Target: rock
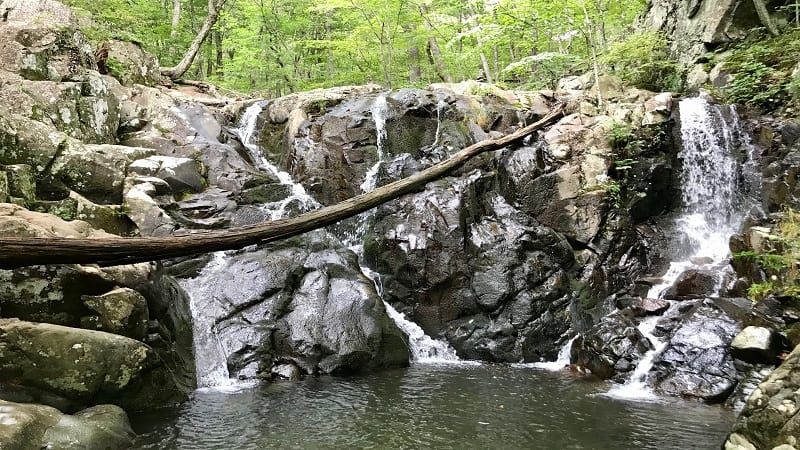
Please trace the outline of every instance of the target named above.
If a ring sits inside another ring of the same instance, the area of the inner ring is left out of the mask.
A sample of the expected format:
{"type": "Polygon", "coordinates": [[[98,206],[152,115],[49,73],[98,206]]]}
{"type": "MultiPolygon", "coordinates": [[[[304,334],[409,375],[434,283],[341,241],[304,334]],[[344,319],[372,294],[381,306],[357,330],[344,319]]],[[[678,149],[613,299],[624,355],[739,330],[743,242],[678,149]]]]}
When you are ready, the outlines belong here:
{"type": "Polygon", "coordinates": [[[748,398],[744,408],[736,420],[732,432],[725,444],[726,448],[773,448],[784,445],[796,446],[798,436],[800,436],[800,417],[798,413],[796,392],[800,387],[800,347],[796,347],[780,366],[769,375],[748,398]]]}
{"type": "Polygon", "coordinates": [[[4,203],[9,201],[10,190],[9,188],[8,177],[6,173],[0,170],[0,203],[4,203]]]}
{"type": "Polygon", "coordinates": [[[33,202],[36,198],[36,184],[34,171],[30,166],[23,164],[17,164],[13,165],[7,165],[2,169],[5,171],[8,182],[8,192],[10,196],[17,197],[22,199],[27,202],[33,202]]]}
{"type": "Polygon", "coordinates": [[[84,405],[112,399],[118,400],[125,395],[125,390],[159,362],[151,348],[135,340],[103,332],[78,329],[49,324],[25,322],[15,319],[0,319],[0,370],[6,385],[28,391],[34,395],[53,395],[60,398],[69,405],[84,405]]]}
{"type": "Polygon", "coordinates": [[[75,17],[66,6],[56,1],[48,2],[39,2],[32,0],[7,0],[3,5],[4,11],[10,11],[0,31],[0,67],[11,73],[18,74],[27,80],[43,80],[60,81],[79,75],[83,70],[96,68],[93,51],[85,36],[75,28],[75,17]]]}
{"type": "Polygon", "coordinates": [[[636,325],[623,315],[618,313],[606,316],[591,329],[579,336],[573,343],[569,362],[589,370],[592,374],[602,379],[613,379],[617,381],[623,381],[627,373],[633,371],[641,357],[652,348],[649,340],[637,329],[636,325]]]}
{"type": "Polygon", "coordinates": [[[640,29],[664,33],[671,44],[671,54],[677,58],[680,63],[687,66],[699,61],[707,52],[724,44],[730,43],[744,38],[751,29],[761,26],[753,2],[738,0],[724,0],[712,2],[701,1],[677,2],[673,0],[655,0],[649,4],[646,12],[640,20],[640,29]]]}
{"type": "Polygon", "coordinates": [[[107,73],[115,77],[124,85],[140,84],[153,86],[161,82],[162,78],[157,58],[144,51],[139,44],[129,41],[111,40],[102,44],[100,52],[105,54],[105,59],[100,61],[102,65],[100,69],[101,73],[107,73]]]}
{"type": "Polygon", "coordinates": [[[686,79],[686,83],[685,85],[688,92],[697,92],[706,85],[709,81],[709,75],[702,64],[696,64],[687,74],[686,79]]]}
{"type": "Polygon", "coordinates": [[[567,330],[568,282],[566,270],[573,262],[572,251],[565,239],[550,229],[539,225],[511,206],[499,195],[482,183],[490,183],[491,178],[481,179],[476,170],[460,178],[449,178],[429,183],[424,192],[383,206],[376,215],[374,234],[369,234],[364,244],[364,260],[371,269],[380,273],[386,299],[432,336],[445,336],[461,357],[493,361],[514,362],[553,359],[557,353],[561,335],[567,330]]]}
{"type": "Polygon", "coordinates": [[[124,203],[128,211],[127,215],[135,224],[142,236],[170,236],[178,227],[176,221],[164,210],[154,198],[159,195],[159,182],[163,183],[162,189],[169,191],[170,187],[166,182],[158,178],[151,177],[143,179],[126,179],[126,189],[124,193],[124,203]]]}
{"type": "Polygon", "coordinates": [[[782,347],[780,338],[770,329],[762,327],[748,326],[741,331],[734,339],[731,343],[731,347],[734,357],[746,362],[756,364],[773,364],[777,361],[777,357],[782,347]]]}
{"type": "Polygon", "coordinates": [[[81,221],[67,222],[53,215],[30,211],[17,205],[7,204],[0,204],[0,236],[15,237],[65,237],[76,238],[99,237],[109,237],[107,233],[93,229],[88,223],[81,221]]]}
{"type": "Polygon", "coordinates": [[[85,316],[81,318],[81,328],[95,329],[129,337],[133,339],[142,340],[146,337],[147,329],[148,312],[146,299],[139,293],[129,288],[117,288],[101,295],[95,296],[84,295],[80,298],[86,306],[97,314],[96,316],[85,316]]]}
{"type": "Polygon", "coordinates": [[[42,405],[16,403],[0,400],[0,416],[4,425],[0,429],[0,447],[11,449],[34,449],[51,448],[55,449],[122,450],[132,447],[135,435],[123,410],[113,405],[100,405],[85,409],[71,416],[63,414],[54,408],[42,405]]]}
{"type": "Polygon", "coordinates": [[[198,164],[194,160],[187,158],[178,158],[162,156],[150,156],[148,158],[137,160],[130,164],[129,171],[135,174],[159,178],[167,182],[172,189],[172,193],[179,194],[187,191],[196,192],[201,192],[204,188],[205,182],[198,169],[198,164]]]}
{"type": "Polygon", "coordinates": [[[70,140],[50,167],[49,174],[91,201],[98,204],[118,204],[122,202],[123,187],[126,167],[136,160],[153,153],[152,149],[114,145],[84,145],[76,141],[70,140]]]}
{"type": "MultiPolygon", "coordinates": [[[[400,367],[408,364],[408,351],[402,334],[388,317],[372,282],[361,274],[355,255],[321,230],[250,251],[242,251],[228,256],[223,264],[184,284],[191,295],[208,300],[195,325],[213,330],[216,338],[200,344],[197,354],[217,354],[222,347],[230,376],[244,379],[270,375],[275,361],[294,364],[305,373],[351,373],[389,367],[400,367]]],[[[198,359],[198,378],[202,381],[213,375],[214,364],[198,359]]]]}
{"type": "Polygon", "coordinates": [[[664,298],[674,300],[682,300],[696,298],[713,295],[719,282],[715,273],[709,270],[689,269],[680,275],[671,287],[666,290],[664,294],[664,298]]]}
{"type": "Polygon", "coordinates": [[[281,364],[273,367],[270,371],[273,375],[283,379],[292,380],[290,381],[300,380],[302,374],[295,364],[281,364]]]}
{"type": "Polygon", "coordinates": [[[673,100],[671,93],[666,92],[658,94],[645,102],[645,116],[642,122],[643,126],[663,123],[668,120],[672,110],[673,100]]]}
{"type": "Polygon", "coordinates": [[[729,344],[740,329],[737,320],[732,318],[713,302],[707,300],[699,302],[680,315],[671,319],[674,328],[667,337],[668,341],[664,350],[656,359],[651,373],[655,390],[669,395],[699,398],[711,403],[722,403],[732,393],[739,379],[730,350],[729,344]]]}

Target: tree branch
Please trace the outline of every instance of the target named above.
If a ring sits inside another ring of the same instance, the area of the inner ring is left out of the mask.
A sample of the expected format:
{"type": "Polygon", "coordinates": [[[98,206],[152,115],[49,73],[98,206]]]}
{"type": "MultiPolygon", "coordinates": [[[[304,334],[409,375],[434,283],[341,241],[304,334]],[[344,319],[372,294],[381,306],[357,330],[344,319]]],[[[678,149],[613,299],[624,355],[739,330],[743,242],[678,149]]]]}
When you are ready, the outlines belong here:
{"type": "Polygon", "coordinates": [[[339,203],[294,217],[228,230],[214,231],[160,238],[149,237],[133,238],[100,238],[94,239],[10,237],[0,238],[0,269],[10,269],[33,265],[50,264],[97,264],[105,266],[136,263],[224,250],[238,249],[255,244],[261,244],[281,240],[330,225],[368,210],[406,194],[420,190],[428,183],[456,170],[477,155],[502,148],[519,141],[536,131],[553,123],[563,115],[563,105],[558,105],[544,118],[515,132],[498,139],[481,141],[458,152],[448,159],[418,173],[339,203]]]}

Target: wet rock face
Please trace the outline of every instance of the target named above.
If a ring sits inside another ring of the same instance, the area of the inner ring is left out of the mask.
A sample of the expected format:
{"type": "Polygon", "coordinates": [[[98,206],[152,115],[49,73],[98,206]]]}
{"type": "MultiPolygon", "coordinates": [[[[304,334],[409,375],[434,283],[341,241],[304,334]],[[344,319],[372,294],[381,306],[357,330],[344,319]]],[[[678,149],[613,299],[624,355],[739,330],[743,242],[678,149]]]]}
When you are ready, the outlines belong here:
{"type": "Polygon", "coordinates": [[[3,426],[0,430],[0,447],[12,449],[26,449],[55,448],[63,449],[78,448],[89,450],[120,450],[129,448],[133,445],[134,433],[123,410],[113,405],[99,405],[80,411],[73,415],[66,415],[55,409],[47,406],[17,403],[0,400],[0,409],[3,415],[3,426]]]}
{"type": "MultiPolygon", "coordinates": [[[[408,364],[408,351],[402,334],[388,317],[372,282],[360,272],[355,255],[322,232],[314,232],[304,238],[292,239],[254,251],[235,254],[214,270],[184,284],[194,295],[210,301],[199,319],[201,327],[207,322],[219,339],[230,376],[242,378],[269,377],[272,366],[292,362],[305,373],[347,373],[379,368],[404,366],[408,364]]],[[[198,361],[201,379],[206,375],[204,361],[198,361]]],[[[201,354],[207,350],[201,342],[201,354]]]]}
{"type": "Polygon", "coordinates": [[[552,357],[558,351],[554,344],[568,327],[569,282],[566,273],[573,263],[571,249],[562,237],[520,213],[497,194],[483,191],[481,175],[474,173],[467,177],[431,183],[426,191],[403,202],[392,202],[378,210],[373,236],[365,244],[365,262],[382,275],[386,300],[399,307],[429,334],[445,337],[462,357],[495,361],[536,361],[545,356],[552,357]]]}
{"type": "Polygon", "coordinates": [[[711,271],[691,269],[681,274],[675,282],[664,294],[664,298],[669,299],[678,300],[695,299],[714,294],[719,283],[718,278],[719,275],[711,271]]]}
{"type": "MultiPolygon", "coordinates": [[[[661,321],[655,333],[667,334],[668,342],[664,350],[656,359],[651,375],[655,389],[669,395],[699,398],[712,403],[722,402],[732,393],[739,379],[730,348],[730,342],[741,329],[738,321],[730,316],[715,303],[709,300],[698,301],[694,306],[685,305],[682,313],[661,321]]],[[[727,302],[723,298],[716,302],[727,302]]]]}
{"type": "Polygon", "coordinates": [[[624,381],[627,375],[634,370],[644,354],[652,349],[651,343],[637,328],[635,323],[623,313],[616,313],[605,317],[596,325],[576,339],[571,347],[570,362],[591,371],[591,373],[603,379],[612,379],[619,382],[624,381]]]}
{"type": "Polygon", "coordinates": [[[725,448],[785,448],[796,448],[797,438],[800,434],[800,418],[797,414],[797,390],[800,386],[800,347],[794,350],[778,368],[762,381],[748,399],[733,428],[733,432],[725,443],[725,448]]]}

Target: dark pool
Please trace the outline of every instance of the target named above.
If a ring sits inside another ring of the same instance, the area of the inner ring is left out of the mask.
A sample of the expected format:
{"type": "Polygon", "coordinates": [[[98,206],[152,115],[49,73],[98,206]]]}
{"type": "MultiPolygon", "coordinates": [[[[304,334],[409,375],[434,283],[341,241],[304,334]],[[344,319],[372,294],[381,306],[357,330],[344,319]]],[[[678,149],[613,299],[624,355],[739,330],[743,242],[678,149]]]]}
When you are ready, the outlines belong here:
{"type": "Polygon", "coordinates": [[[608,390],[607,384],[587,381],[564,373],[496,365],[431,366],[418,365],[411,368],[355,377],[324,377],[255,386],[232,392],[205,390],[196,392],[191,400],[178,408],[150,412],[131,417],[135,428],[140,435],[136,448],[167,449],[363,448],[510,449],[719,449],[734,419],[732,411],[693,402],[670,400],[654,403],[615,400],[598,394],[608,390]]]}

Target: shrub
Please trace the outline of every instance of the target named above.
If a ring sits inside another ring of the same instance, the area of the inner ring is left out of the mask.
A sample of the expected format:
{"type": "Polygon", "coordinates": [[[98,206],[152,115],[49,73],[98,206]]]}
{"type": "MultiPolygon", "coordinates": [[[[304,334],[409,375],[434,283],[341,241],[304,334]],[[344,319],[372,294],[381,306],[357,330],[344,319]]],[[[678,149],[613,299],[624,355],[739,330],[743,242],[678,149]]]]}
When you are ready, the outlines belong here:
{"type": "Polygon", "coordinates": [[[776,37],[769,37],[759,34],[734,47],[729,58],[725,61],[724,66],[734,79],[725,90],[726,99],[730,102],[766,108],[771,108],[787,103],[793,98],[796,103],[799,99],[798,90],[800,83],[797,76],[792,74],[794,69],[800,61],[800,30],[793,30],[776,37]]]}
{"type": "Polygon", "coordinates": [[[611,45],[600,59],[603,64],[609,67],[611,72],[627,83],[640,88],[658,91],[681,91],[683,80],[683,75],[677,62],[669,56],[668,42],[663,34],[655,32],[644,32],[631,35],[626,41],[611,45]]]}

